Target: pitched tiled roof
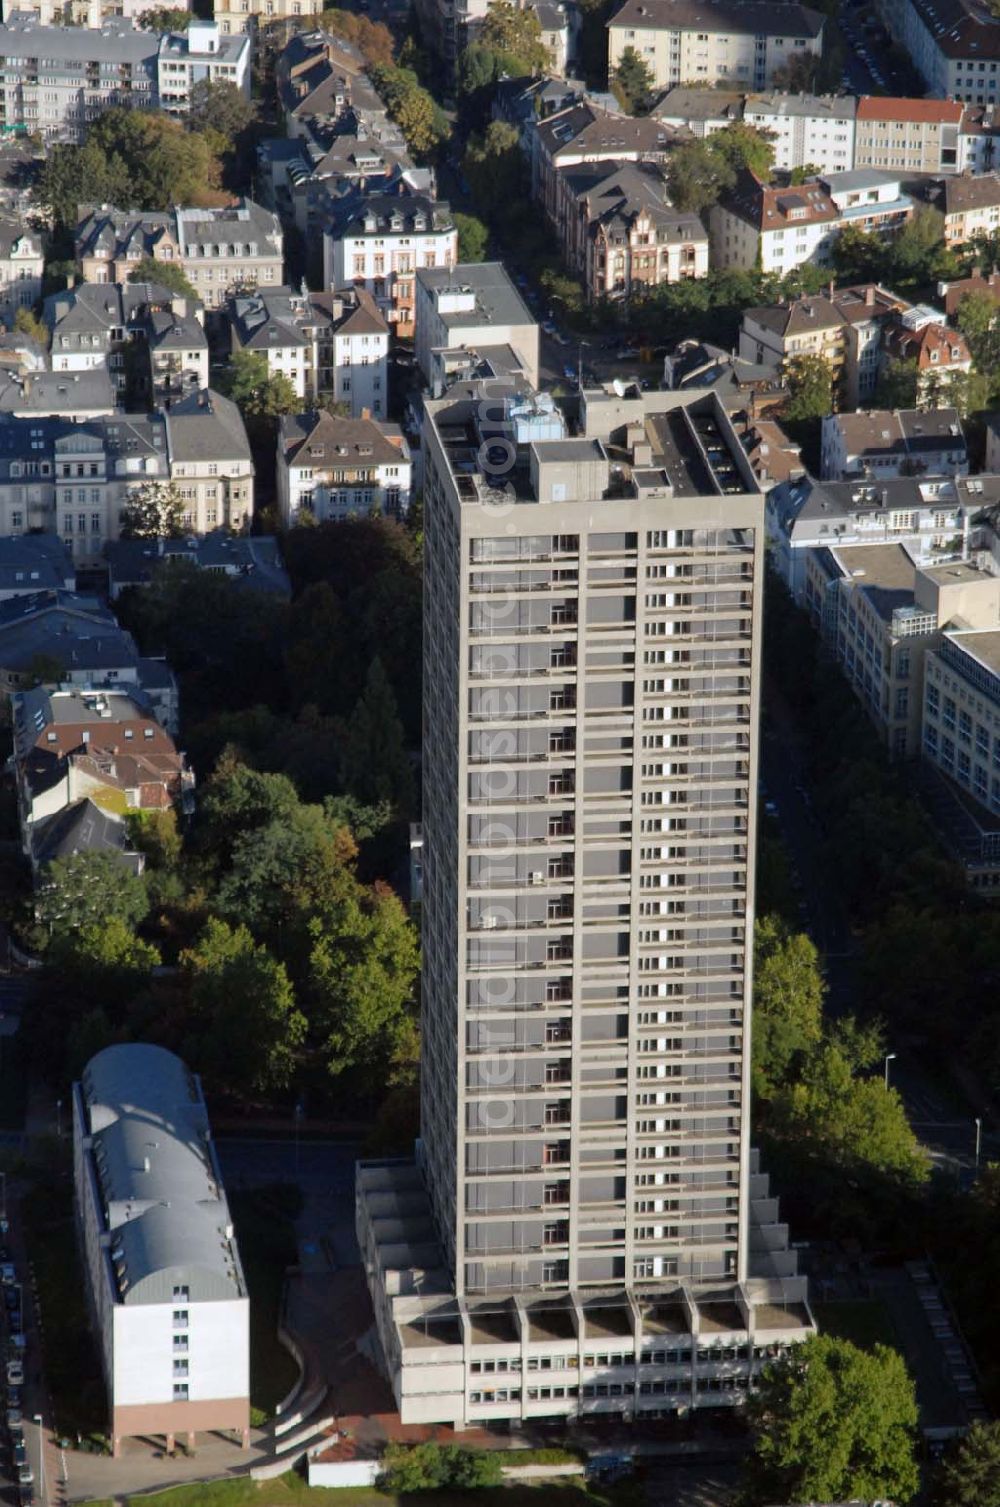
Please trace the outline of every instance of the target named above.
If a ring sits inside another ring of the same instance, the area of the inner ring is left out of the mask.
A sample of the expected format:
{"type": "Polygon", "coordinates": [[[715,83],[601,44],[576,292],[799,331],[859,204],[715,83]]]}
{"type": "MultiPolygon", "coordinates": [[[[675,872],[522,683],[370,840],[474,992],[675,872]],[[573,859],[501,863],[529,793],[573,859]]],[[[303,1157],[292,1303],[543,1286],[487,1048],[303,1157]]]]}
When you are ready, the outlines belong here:
{"type": "Polygon", "coordinates": [[[918,123],[961,124],[964,107],[959,101],[901,97],[884,97],[862,96],[857,101],[857,120],[918,123]]]}
{"type": "Polygon", "coordinates": [[[781,0],[625,0],[625,5],[606,23],[611,27],[627,26],[645,29],[717,31],[747,35],[777,35],[816,38],[821,34],[825,19],[823,15],[802,5],[781,0]]]}

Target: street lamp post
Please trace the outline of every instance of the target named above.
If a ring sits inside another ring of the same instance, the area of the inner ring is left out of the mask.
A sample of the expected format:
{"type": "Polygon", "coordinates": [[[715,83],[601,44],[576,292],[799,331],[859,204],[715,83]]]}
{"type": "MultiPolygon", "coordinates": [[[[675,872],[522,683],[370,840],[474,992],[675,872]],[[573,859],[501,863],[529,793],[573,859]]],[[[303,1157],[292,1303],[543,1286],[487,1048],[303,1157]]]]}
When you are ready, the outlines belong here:
{"type": "Polygon", "coordinates": [[[982,1119],[976,1116],[975,1123],[976,1130],[975,1149],[975,1168],[977,1175],[980,1164],[982,1133],[982,1119]]]}
{"type": "Polygon", "coordinates": [[[890,1062],[896,1059],[897,1054],[893,1052],[885,1055],[884,1064],[884,1079],[886,1091],[890,1085],[890,1062]]]}

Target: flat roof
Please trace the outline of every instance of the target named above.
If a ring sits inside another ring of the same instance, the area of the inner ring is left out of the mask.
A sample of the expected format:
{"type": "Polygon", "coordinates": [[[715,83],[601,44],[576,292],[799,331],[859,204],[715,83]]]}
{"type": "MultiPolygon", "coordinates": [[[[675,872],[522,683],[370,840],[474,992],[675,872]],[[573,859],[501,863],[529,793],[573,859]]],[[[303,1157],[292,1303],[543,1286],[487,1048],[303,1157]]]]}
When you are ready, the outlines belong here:
{"type": "Polygon", "coordinates": [[[975,658],[995,674],[1000,675],[1000,630],[974,630],[948,631],[945,641],[965,653],[975,658]]]}
{"type": "Polygon", "coordinates": [[[423,268],[416,271],[416,280],[431,291],[472,292],[475,296],[474,310],[436,311],[442,322],[449,328],[483,324],[510,325],[535,325],[536,321],[501,262],[460,263],[451,268],[423,268]]]}

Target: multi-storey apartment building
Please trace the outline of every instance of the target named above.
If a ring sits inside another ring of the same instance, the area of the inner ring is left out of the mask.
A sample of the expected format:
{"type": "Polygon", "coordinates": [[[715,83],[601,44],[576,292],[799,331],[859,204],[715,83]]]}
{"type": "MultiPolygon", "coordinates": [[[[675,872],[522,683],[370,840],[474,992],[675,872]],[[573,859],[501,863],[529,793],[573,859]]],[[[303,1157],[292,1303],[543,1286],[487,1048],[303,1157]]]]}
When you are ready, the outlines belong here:
{"type": "Polygon", "coordinates": [[[41,237],[19,218],[0,213],[0,315],[10,326],[18,308],[31,307],[41,298],[44,257],[41,237]]]}
{"type": "Polygon", "coordinates": [[[357,1185],[358,1229],[385,1363],[405,1420],[471,1422],[605,1413],[625,1418],[740,1400],[763,1359],[812,1332],[805,1286],[776,1227],[754,1234],[756,1219],[774,1220],[749,1148],[749,1021],[764,501],[717,394],[586,392],[577,438],[550,438],[552,411],[524,406],[523,393],[502,382],[461,384],[424,406],[425,596],[422,1098],[419,1167],[361,1164],[357,1185]]]}
{"type": "Polygon", "coordinates": [[[124,20],[105,21],[99,31],[77,26],[42,26],[31,17],[15,16],[0,27],[0,132],[6,136],[37,133],[47,139],[82,140],[88,125],[110,106],[152,108],[157,104],[157,58],[161,38],[149,31],[133,30],[124,20]]]}
{"type": "Polygon", "coordinates": [[[999,882],[996,816],[1000,815],[1000,631],[995,626],[968,626],[947,629],[927,648],[924,667],[922,722],[922,755],[984,808],[990,819],[982,824],[991,828],[988,838],[983,834],[970,877],[984,888],[996,889],[999,882]]]}
{"type": "Polygon", "coordinates": [[[187,532],[204,533],[223,526],[235,532],[249,528],[253,513],[254,469],[248,438],[239,410],[230,399],[206,388],[177,399],[164,413],[170,479],[179,492],[183,506],[182,525],[187,532]]]}
{"type": "Polygon", "coordinates": [[[842,408],[855,408],[870,400],[876,386],[882,363],[884,333],[910,306],[905,299],[873,283],[840,289],[831,289],[829,296],[803,297],[779,304],[746,310],[740,334],[739,354],[744,360],[785,370],[792,359],[805,355],[820,355],[831,363],[842,408]]]}
{"type": "Polygon", "coordinates": [[[716,267],[757,267],[782,277],[804,263],[829,264],[835,239],[845,227],[886,235],[896,234],[913,212],[913,201],[901,189],[898,176],[866,169],[821,174],[816,180],[779,189],[766,184],[748,170],[742,170],[732,188],[725,191],[710,212],[713,257],[716,267]]]}
{"type": "Polygon", "coordinates": [[[850,95],[834,95],[790,94],[784,90],[746,95],[743,111],[743,121],[758,130],[768,133],[774,147],[776,169],[791,170],[812,166],[815,171],[831,173],[846,171],[855,167],[855,98],[850,95]]]}
{"type": "Polygon", "coordinates": [[[246,33],[252,35],[257,27],[263,24],[267,26],[278,21],[296,20],[319,14],[324,7],[320,0],[214,0],[213,15],[222,35],[246,33]]]}
{"type": "Polygon", "coordinates": [[[419,269],[454,268],[458,258],[458,234],[449,205],[422,194],[398,192],[373,194],[350,202],[324,234],[324,281],[328,290],[356,284],[370,294],[388,321],[402,337],[414,334],[414,276],[419,269]]]}
{"type": "Polygon", "coordinates": [[[1000,501],[1000,475],[852,479],[844,482],[819,482],[806,474],[781,483],[767,494],[766,515],[771,563],[799,605],[805,600],[806,563],[811,553],[821,547],[902,543],[914,564],[924,566],[968,559],[1000,573],[1000,560],[990,567],[991,533],[970,521],[1000,501]]]}
{"type": "Polygon", "coordinates": [[[169,1452],[180,1435],[193,1448],[198,1432],[235,1431],[249,1445],[249,1298],[199,1079],[173,1054],[155,1045],[131,1043],[109,1047],[92,1058],[72,1090],[75,1207],[109,1404],[113,1453],[118,1456],[124,1437],[161,1435],[169,1452]]]}
{"type": "Polygon", "coordinates": [[[590,99],[545,117],[537,123],[530,137],[530,160],[533,197],[562,236],[565,219],[575,214],[565,170],[584,164],[637,162],[663,164],[680,138],[678,127],[650,117],[635,118],[599,107],[590,99]]]}
{"type": "Polygon", "coordinates": [[[285,374],[304,403],[315,403],[324,396],[349,405],[353,418],[361,418],[364,411],[380,418],[387,405],[389,327],[371,295],[362,287],[349,287],[339,293],[295,293],[286,288],[238,296],[230,301],[229,311],[233,350],[244,349],[266,354],[269,372],[285,374]]]}
{"type": "Polygon", "coordinates": [[[947,398],[949,384],[953,376],[964,377],[971,371],[972,359],[968,343],[959,331],[948,326],[929,307],[918,307],[901,315],[900,321],[885,330],[883,345],[886,359],[912,364],[916,372],[916,398],[918,402],[933,405],[947,398]]]}
{"type": "Polygon", "coordinates": [[[840,481],[857,476],[878,480],[901,475],[968,475],[968,453],[957,409],[945,407],[928,411],[916,410],[850,412],[827,415],[821,423],[821,475],[823,479],[840,481]]]}
{"type": "Polygon", "coordinates": [[[886,0],[880,9],[893,38],[908,55],[925,80],[930,95],[982,105],[996,103],[1000,63],[1000,23],[985,6],[970,0],[886,0]]]}
{"type": "Polygon", "coordinates": [[[954,173],[963,166],[961,131],[965,107],[957,100],[898,98],[863,96],[857,100],[854,167],[924,173],[954,173]]]}
{"type": "Polygon", "coordinates": [[[75,231],[75,255],[85,281],[97,283],[125,283],[141,259],[179,263],[206,308],[217,308],[232,294],[261,286],[280,286],[283,278],[283,234],[278,216],[244,197],[237,204],[221,208],[178,208],[162,213],[131,213],[103,206],[88,210],[75,231]]]}
{"type": "Polygon", "coordinates": [[[790,0],[759,0],[751,5],[740,0],[627,0],[608,22],[608,73],[612,76],[625,49],[633,47],[650,69],[656,86],[663,88],[682,83],[712,86],[718,84],[759,90],[769,88],[792,60],[810,56],[820,59],[825,18],[818,12],[790,0]]]}
{"type": "Polygon", "coordinates": [[[580,277],[589,301],[622,300],[644,295],[656,287],[707,275],[709,266],[709,238],[699,215],[674,210],[669,203],[665,179],[657,166],[650,164],[610,162],[564,169],[561,176],[573,209],[559,220],[564,261],[580,277]]]}
{"type": "Polygon", "coordinates": [[[188,114],[193,88],[199,82],[230,84],[238,88],[249,98],[251,82],[251,41],[248,36],[223,34],[216,23],[193,19],[185,32],[167,34],[162,40],[157,60],[159,107],[172,114],[188,114]]]}
{"type": "Polygon", "coordinates": [[[303,509],[319,522],[338,521],[351,516],[369,516],[373,511],[402,519],[409,509],[412,471],[409,449],[398,426],[377,423],[370,418],[356,419],[336,418],[325,412],[313,412],[281,417],[278,430],[277,477],[278,500],[284,526],[291,527],[300,522],[303,509]]]}
{"type": "MultiPolygon", "coordinates": [[[[158,8],[158,0],[3,0],[2,11],[4,21],[8,21],[14,14],[31,16],[41,26],[72,26],[100,30],[105,23],[120,18],[133,25],[138,25],[144,13],[158,8]]],[[[190,10],[189,4],[181,0],[176,10],[190,10]]]]}
{"type": "Polygon", "coordinates": [[[106,369],[121,399],[166,401],[208,381],[208,345],[200,319],[201,307],[190,300],[158,285],[147,283],[100,284],[84,282],[46,298],[43,312],[51,331],[51,360],[53,372],[81,373],[106,369]]]}
{"type": "Polygon", "coordinates": [[[992,172],[973,176],[963,175],[944,179],[937,202],[944,216],[944,238],[948,247],[960,247],[976,235],[992,235],[1000,228],[1000,173],[992,172]]]}

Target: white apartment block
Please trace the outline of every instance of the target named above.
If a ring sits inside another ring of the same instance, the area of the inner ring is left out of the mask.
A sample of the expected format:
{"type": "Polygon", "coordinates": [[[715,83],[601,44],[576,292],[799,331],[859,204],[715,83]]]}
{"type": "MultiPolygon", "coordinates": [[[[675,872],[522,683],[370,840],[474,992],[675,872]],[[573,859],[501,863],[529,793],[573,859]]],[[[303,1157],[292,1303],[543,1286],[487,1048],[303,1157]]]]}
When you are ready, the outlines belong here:
{"type": "Polygon", "coordinates": [[[278,20],[296,20],[320,14],[324,7],[320,0],[214,0],[214,19],[223,35],[246,33],[252,35],[259,24],[269,25],[278,20]]]}
{"type": "Polygon", "coordinates": [[[295,293],[286,287],[237,297],[230,301],[229,318],[233,350],[247,350],[265,354],[270,372],[284,374],[306,406],[326,397],[348,404],[353,418],[384,416],[387,407],[389,327],[370,294],[360,287],[331,293],[295,293]]]}
{"type": "MultiPolygon", "coordinates": [[[[106,21],[122,18],[133,25],[138,25],[140,19],[146,12],[160,8],[160,0],[3,0],[2,11],[5,22],[15,13],[32,16],[41,26],[59,26],[70,25],[99,31],[106,21]]],[[[171,9],[190,10],[189,0],[178,0],[178,5],[171,9]]]]}
{"type": "Polygon", "coordinates": [[[336,219],[324,235],[324,284],[329,290],[358,284],[372,296],[386,319],[402,337],[414,334],[414,278],[418,269],[453,268],[457,262],[458,236],[449,205],[424,195],[398,191],[375,193],[336,219]]]}
{"type": "Polygon", "coordinates": [[[784,189],[766,186],[748,172],[742,173],[736,185],[709,211],[710,257],[715,267],[755,268],[781,277],[804,263],[828,264],[841,213],[822,185],[812,182],[784,189]]]}
{"type": "Polygon", "coordinates": [[[384,1363],[405,1422],[473,1423],[602,1414],[622,1421],[742,1400],[761,1364],[814,1331],[806,1288],[749,1145],[749,1048],[764,512],[754,475],[717,394],[586,392],[576,438],[552,437],[553,411],[526,405],[523,384],[463,382],[424,406],[425,612],[421,1141],[416,1164],[361,1164],[356,1183],[357,1225],[384,1363]]]}
{"type": "Polygon", "coordinates": [[[719,84],[734,88],[765,89],[773,85],[776,73],[796,57],[812,54],[818,61],[822,46],[824,16],[790,0],[760,0],[750,5],[736,0],[628,0],[608,21],[608,74],[612,76],[625,49],[632,47],[651,70],[655,86],[663,89],[681,83],[711,86],[719,84]]]}
{"type": "Polygon", "coordinates": [[[925,654],[922,720],[922,755],[977,802],[991,815],[993,871],[989,886],[997,887],[995,837],[997,816],[1000,812],[1000,629],[990,626],[946,630],[925,654]]]}
{"type": "Polygon", "coordinates": [[[956,100],[982,105],[997,103],[1000,78],[1000,22],[988,9],[969,0],[885,0],[880,11],[894,39],[905,51],[926,82],[928,94],[944,100],[956,100]]]}
{"type": "Polygon", "coordinates": [[[399,427],[376,423],[373,419],[338,419],[324,411],[281,417],[278,430],[277,483],[279,506],[285,528],[300,523],[303,509],[319,522],[339,521],[352,516],[370,516],[373,512],[402,519],[409,510],[412,485],[412,468],[408,446],[399,427]]]}
{"type": "Polygon", "coordinates": [[[186,114],[190,107],[192,90],[197,82],[229,83],[237,87],[249,98],[251,85],[251,40],[247,35],[226,36],[216,23],[192,19],[186,31],[163,36],[157,60],[159,106],[169,113],[186,114]]]}
{"type": "Polygon", "coordinates": [[[249,1298],[199,1079],[175,1055],[158,1046],[137,1043],[109,1047],[91,1059],[72,1091],[75,1204],[93,1322],[97,1331],[109,1406],[113,1454],[119,1455],[124,1437],[163,1435],[168,1451],[181,1436],[193,1447],[198,1433],[233,1431],[249,1445],[249,1298]]]}
{"type": "Polygon", "coordinates": [[[40,25],[32,18],[15,17],[0,27],[0,132],[6,135],[38,133],[47,140],[81,141],[89,124],[111,106],[155,108],[157,101],[157,55],[161,40],[155,33],[130,29],[123,20],[105,21],[101,29],[40,25]]]}
{"type": "Polygon", "coordinates": [[[836,95],[818,96],[776,92],[747,95],[743,111],[743,123],[770,134],[775,153],[775,167],[788,171],[809,166],[826,173],[850,170],[855,166],[855,100],[853,96],[836,95]]]}

